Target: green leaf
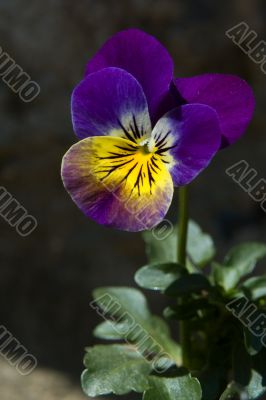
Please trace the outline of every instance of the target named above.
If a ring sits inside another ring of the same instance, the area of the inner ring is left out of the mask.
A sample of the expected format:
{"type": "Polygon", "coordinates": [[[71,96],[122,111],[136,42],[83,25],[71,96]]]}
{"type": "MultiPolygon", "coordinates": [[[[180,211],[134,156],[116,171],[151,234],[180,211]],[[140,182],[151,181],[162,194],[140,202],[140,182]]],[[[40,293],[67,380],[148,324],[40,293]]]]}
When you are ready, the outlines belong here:
{"type": "MultiPolygon", "coordinates": [[[[264,370],[264,375],[262,375],[258,372],[256,370],[252,370],[252,376],[249,384],[246,388],[248,395],[249,395],[248,399],[250,400],[260,399],[262,395],[266,393],[265,375],[265,371],[264,370]]],[[[265,364],[265,359],[264,362],[265,364]]]]}
{"type": "Polygon", "coordinates": [[[207,234],[202,231],[198,224],[191,220],[189,221],[188,238],[188,252],[193,262],[197,265],[202,267],[206,265],[207,263],[211,261],[215,254],[215,249],[213,241],[210,235],[207,234]]]}
{"type": "Polygon", "coordinates": [[[100,345],[86,349],[86,354],[84,360],[84,362],[86,369],[83,373],[81,379],[82,387],[85,394],[92,397],[112,393],[119,395],[125,394],[131,391],[142,392],[148,387],[148,376],[151,370],[150,364],[133,348],[123,345],[100,345]]]}
{"type": "Polygon", "coordinates": [[[261,339],[261,338],[256,336],[246,328],[244,328],[244,340],[246,349],[249,354],[253,356],[260,352],[262,350],[263,346],[261,339]]]}
{"type": "Polygon", "coordinates": [[[253,277],[247,280],[242,284],[241,289],[245,292],[248,297],[255,301],[263,297],[266,297],[266,276],[262,276],[260,277],[253,277]]]}
{"type": "Polygon", "coordinates": [[[266,365],[265,361],[266,357],[266,349],[264,348],[260,353],[253,357],[252,358],[252,374],[251,379],[248,386],[247,385],[246,389],[249,395],[250,399],[257,399],[261,396],[266,393],[266,365]]]}
{"type": "Polygon", "coordinates": [[[233,248],[226,257],[223,264],[213,263],[213,275],[215,280],[217,284],[221,286],[227,291],[233,290],[238,283],[241,278],[246,275],[252,272],[254,268],[257,261],[266,256],[266,245],[264,244],[254,242],[252,243],[247,243],[239,245],[233,248]]]}
{"type": "MultiPolygon", "coordinates": [[[[164,234],[165,239],[161,240],[157,238],[153,231],[144,232],[143,237],[146,244],[146,250],[149,264],[164,263],[177,263],[177,226],[173,229],[169,229],[169,232],[164,234]]],[[[193,263],[201,267],[205,266],[213,257],[215,253],[215,250],[213,242],[210,236],[202,232],[201,228],[197,225],[194,221],[190,220],[188,230],[188,240],[187,244],[188,254],[193,263]]]]}
{"type": "Polygon", "coordinates": [[[179,277],[187,273],[185,269],[181,266],[175,263],[167,263],[165,264],[154,264],[145,266],[138,270],[135,276],[135,281],[139,286],[147,289],[164,291],[165,289],[179,277]]]}
{"type": "Polygon", "coordinates": [[[252,400],[250,399],[249,399],[247,391],[242,387],[234,382],[230,383],[220,398],[220,400],[252,400]]]}
{"type": "Polygon", "coordinates": [[[126,332],[129,328],[127,321],[120,323],[116,323],[112,321],[108,320],[103,322],[96,327],[93,332],[94,336],[101,339],[112,340],[119,340],[123,339],[123,335],[122,332],[126,332]]]}
{"type": "Polygon", "coordinates": [[[175,226],[174,230],[169,228],[167,233],[165,233],[165,239],[160,240],[155,236],[153,231],[147,231],[143,233],[143,238],[146,245],[146,252],[149,264],[166,263],[177,263],[177,230],[175,226]]]}
{"type": "Polygon", "coordinates": [[[143,400],[178,400],[176,399],[185,400],[201,400],[202,396],[201,387],[199,381],[195,378],[193,378],[189,375],[180,377],[172,378],[149,377],[150,384],[150,388],[145,392],[143,396],[143,400]]]}
{"type": "MultiPolygon", "coordinates": [[[[219,400],[230,400],[234,398],[233,395],[238,395],[240,400],[255,400],[260,399],[262,395],[266,393],[266,365],[265,361],[266,355],[266,351],[264,348],[264,351],[251,358],[251,372],[250,376],[249,381],[244,387],[235,382],[232,382],[223,394],[219,400]]],[[[239,365],[239,371],[241,368],[241,366],[245,367],[245,365],[239,365]]]]}
{"type": "Polygon", "coordinates": [[[113,325],[115,332],[113,336],[109,329],[111,325],[105,325],[100,327],[100,333],[103,337],[107,338],[117,335],[117,339],[123,337],[126,341],[137,345],[138,351],[143,353],[148,352],[159,354],[167,353],[164,356],[168,355],[170,360],[175,362],[177,365],[181,365],[181,353],[180,346],[171,339],[168,327],[164,321],[157,316],[153,316],[150,312],[145,298],[141,292],[136,289],[121,287],[108,287],[96,289],[93,294],[94,298],[94,308],[96,308],[95,303],[102,311],[98,311],[104,319],[110,318],[114,321],[120,320],[113,325]]]}
{"type": "Polygon", "coordinates": [[[201,292],[203,290],[210,290],[211,286],[207,278],[203,275],[194,273],[195,274],[188,274],[178,279],[169,286],[165,291],[166,294],[170,296],[181,296],[188,295],[188,294],[201,292]]]}

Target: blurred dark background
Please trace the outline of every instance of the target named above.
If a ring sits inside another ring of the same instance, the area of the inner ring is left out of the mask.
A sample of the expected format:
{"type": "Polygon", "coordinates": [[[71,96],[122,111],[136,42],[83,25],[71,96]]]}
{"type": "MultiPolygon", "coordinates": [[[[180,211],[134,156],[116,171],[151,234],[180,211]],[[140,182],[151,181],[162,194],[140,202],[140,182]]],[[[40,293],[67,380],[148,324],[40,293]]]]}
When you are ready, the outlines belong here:
{"type": "MultiPolygon", "coordinates": [[[[266,178],[265,158],[266,146],[266,121],[264,117],[266,102],[266,76],[225,34],[225,30],[244,20],[262,39],[266,40],[265,18],[266,4],[264,0],[231,0],[225,1],[199,0],[68,0],[0,0],[0,46],[41,86],[41,94],[34,102],[26,104],[1,81],[0,86],[0,182],[38,221],[38,228],[28,237],[22,238],[4,220],[0,220],[1,243],[0,320],[38,359],[38,369],[27,377],[21,377],[4,361],[0,359],[0,400],[34,399],[45,400],[63,399],[76,400],[85,398],[78,387],[84,347],[97,342],[90,334],[99,319],[89,306],[92,288],[106,285],[134,285],[134,271],[145,263],[145,251],[140,235],[112,231],[97,225],[84,217],[65,192],[60,177],[60,165],[62,156],[75,141],[70,118],[70,96],[74,86],[81,80],[86,62],[109,37],[119,30],[129,27],[138,27],[156,36],[168,49],[174,58],[177,76],[187,76],[208,72],[235,73],[246,79],[254,88],[257,104],[255,117],[245,136],[231,148],[220,152],[211,165],[193,184],[191,191],[191,215],[207,231],[214,235],[220,259],[231,245],[243,240],[266,240],[266,218],[259,206],[236,184],[226,174],[225,169],[243,158],[258,171],[258,177],[266,178]]],[[[162,308],[163,297],[147,294],[155,311],[162,308]]],[[[175,204],[169,216],[175,220],[175,204]]]]}

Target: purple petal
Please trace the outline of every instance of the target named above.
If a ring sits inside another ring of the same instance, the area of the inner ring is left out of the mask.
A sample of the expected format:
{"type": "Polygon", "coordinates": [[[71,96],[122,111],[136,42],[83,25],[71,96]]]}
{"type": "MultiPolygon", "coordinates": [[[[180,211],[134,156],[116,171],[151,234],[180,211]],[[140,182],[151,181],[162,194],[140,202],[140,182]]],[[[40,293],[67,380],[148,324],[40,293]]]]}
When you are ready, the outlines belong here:
{"type": "Polygon", "coordinates": [[[173,61],[164,46],[153,37],[137,29],[130,29],[118,33],[108,40],[87,65],[86,74],[92,73],[106,67],[116,67],[124,69],[133,75],[139,82],[142,86],[148,102],[150,114],[153,122],[157,121],[160,116],[167,111],[174,107],[171,102],[171,97],[168,91],[170,83],[173,77],[173,61]]]}
{"type": "Polygon", "coordinates": [[[173,194],[173,182],[170,174],[162,162],[158,160],[158,170],[154,172],[151,162],[152,154],[145,153],[140,147],[125,139],[103,136],[83,139],[71,147],[64,157],[62,164],[62,176],[65,187],[76,204],[84,213],[88,217],[103,225],[127,231],[139,231],[153,228],[163,219],[170,205],[173,194]]]}
{"type": "Polygon", "coordinates": [[[151,126],[146,99],[142,89],[140,85],[134,77],[125,71],[117,68],[107,68],[87,76],[74,90],[72,97],[72,117],[74,129],[77,135],[80,139],[91,136],[99,136],[108,135],[126,138],[130,140],[135,141],[150,134],[151,130],[151,126]]]}
{"type": "Polygon", "coordinates": [[[234,75],[214,74],[205,74],[189,78],[177,78],[174,83],[179,95],[183,98],[184,103],[199,103],[208,105],[216,110],[219,117],[223,138],[223,145],[229,145],[235,142],[245,131],[253,115],[255,104],[255,99],[251,87],[245,81],[234,75]]]}
{"type": "Polygon", "coordinates": [[[156,153],[168,168],[172,176],[175,186],[182,186],[191,182],[203,169],[207,167],[213,157],[219,149],[221,140],[221,132],[217,113],[209,106],[199,104],[200,105],[185,105],[171,111],[159,120],[152,133],[154,144],[157,149],[156,153]]]}

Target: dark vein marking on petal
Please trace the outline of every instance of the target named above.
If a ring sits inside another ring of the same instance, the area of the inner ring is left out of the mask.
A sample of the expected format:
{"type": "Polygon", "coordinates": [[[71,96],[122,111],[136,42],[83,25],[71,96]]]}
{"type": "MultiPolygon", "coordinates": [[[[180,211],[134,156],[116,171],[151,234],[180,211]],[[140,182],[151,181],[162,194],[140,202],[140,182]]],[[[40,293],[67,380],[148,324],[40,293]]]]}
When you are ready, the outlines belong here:
{"type": "Polygon", "coordinates": [[[114,145],[114,147],[119,148],[121,150],[130,151],[128,152],[136,151],[137,148],[128,144],[128,147],[118,146],[119,145],[114,145]]]}
{"type": "Polygon", "coordinates": [[[133,115],[134,131],[134,136],[137,138],[141,138],[141,134],[140,132],[137,124],[135,115],[133,115]]]}
{"type": "Polygon", "coordinates": [[[142,171],[143,165],[141,165],[139,173],[137,177],[136,181],[132,190],[134,190],[137,185],[138,190],[138,194],[140,197],[140,180],[142,184],[143,187],[143,184],[142,171]]]}
{"type": "Polygon", "coordinates": [[[119,164],[113,165],[103,165],[102,168],[103,169],[95,170],[96,174],[97,173],[107,172],[111,170],[115,170],[120,167],[125,165],[133,161],[134,159],[133,157],[132,159],[119,164]]]}
{"type": "Polygon", "coordinates": [[[130,168],[128,172],[124,178],[123,178],[119,184],[120,185],[124,180],[126,181],[128,177],[131,173],[136,167],[139,163],[137,162],[131,167],[133,168],[130,168]]]}
{"type": "Polygon", "coordinates": [[[156,151],[156,154],[160,155],[167,151],[176,147],[177,145],[176,143],[175,145],[165,148],[163,148],[159,150],[156,151]]]}
{"type": "Polygon", "coordinates": [[[152,194],[152,184],[156,182],[155,181],[151,171],[150,168],[149,162],[147,162],[147,166],[148,176],[150,188],[150,194],[152,194]]]}
{"type": "Polygon", "coordinates": [[[162,132],[157,132],[154,137],[155,142],[156,141],[160,139],[162,134],[162,132]]]}
{"type": "Polygon", "coordinates": [[[111,153],[108,153],[113,155],[104,157],[98,156],[94,157],[100,160],[104,160],[104,159],[108,160],[117,159],[121,158],[128,157],[132,156],[132,154],[122,154],[114,153],[110,152],[111,153]]]}
{"type": "Polygon", "coordinates": [[[137,134],[134,127],[130,124],[129,125],[130,131],[132,132],[135,139],[139,138],[137,136],[137,134]]]}
{"type": "Polygon", "coordinates": [[[157,172],[153,166],[151,164],[150,166],[151,170],[156,174],[157,174],[157,172]]]}
{"type": "Polygon", "coordinates": [[[125,134],[126,136],[129,140],[134,142],[135,144],[136,142],[134,136],[133,134],[133,138],[130,133],[129,131],[128,133],[128,131],[123,125],[119,119],[117,119],[119,125],[125,134]]]}
{"type": "Polygon", "coordinates": [[[162,139],[158,142],[156,142],[156,146],[159,148],[163,147],[166,143],[166,140],[169,135],[171,132],[171,130],[169,130],[162,139]]]}
{"type": "Polygon", "coordinates": [[[160,170],[162,169],[157,165],[157,163],[155,161],[155,157],[152,157],[151,160],[152,165],[156,168],[160,170]]]}
{"type": "Polygon", "coordinates": [[[103,177],[99,179],[102,181],[112,174],[115,171],[119,168],[133,161],[135,159],[130,159],[132,160],[129,160],[123,163],[113,166],[107,166],[105,167],[110,169],[104,170],[99,170],[95,172],[97,173],[103,173],[107,172],[107,174],[103,177]]]}

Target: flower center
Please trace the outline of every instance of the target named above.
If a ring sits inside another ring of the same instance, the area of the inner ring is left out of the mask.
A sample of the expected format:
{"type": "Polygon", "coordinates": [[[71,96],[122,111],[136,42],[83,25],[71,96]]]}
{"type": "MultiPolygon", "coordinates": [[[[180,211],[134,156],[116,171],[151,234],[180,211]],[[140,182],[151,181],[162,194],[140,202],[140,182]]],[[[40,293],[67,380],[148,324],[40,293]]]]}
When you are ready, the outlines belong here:
{"type": "Polygon", "coordinates": [[[147,155],[153,153],[155,149],[153,141],[149,139],[146,139],[139,143],[139,150],[142,154],[147,155]]]}
{"type": "Polygon", "coordinates": [[[140,146],[140,152],[145,155],[146,155],[150,154],[150,150],[149,149],[148,144],[144,144],[146,145],[140,146]]]}

